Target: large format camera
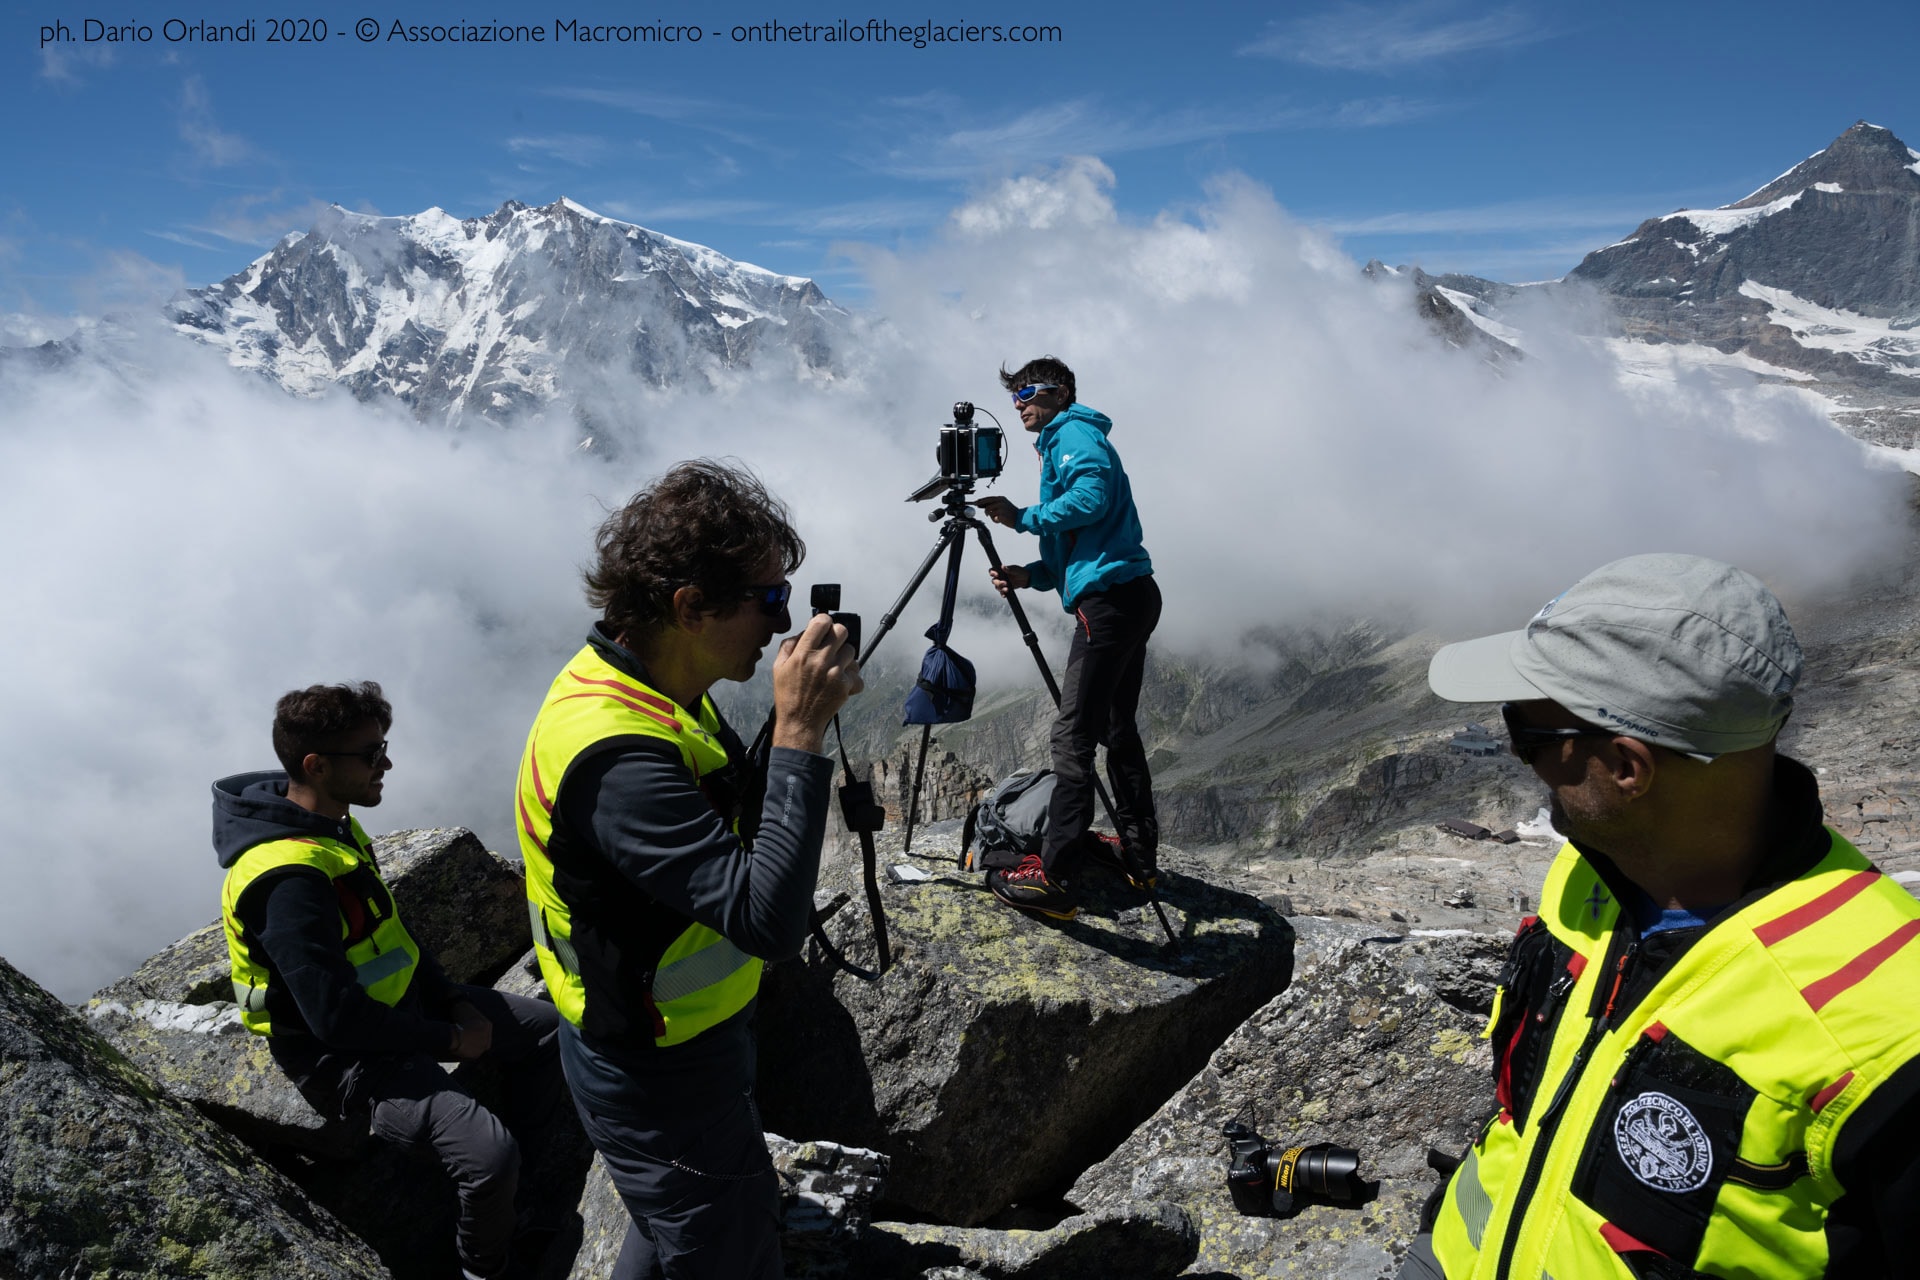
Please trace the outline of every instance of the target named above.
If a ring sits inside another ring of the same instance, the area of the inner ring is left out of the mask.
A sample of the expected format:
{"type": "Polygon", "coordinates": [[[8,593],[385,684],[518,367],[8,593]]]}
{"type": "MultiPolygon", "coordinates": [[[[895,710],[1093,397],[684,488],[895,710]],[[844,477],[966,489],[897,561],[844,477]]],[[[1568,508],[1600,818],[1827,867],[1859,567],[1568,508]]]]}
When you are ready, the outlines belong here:
{"type": "Polygon", "coordinates": [[[1280,1151],[1245,1124],[1230,1120],[1223,1128],[1230,1147],[1231,1163],[1225,1178],[1236,1209],[1244,1215],[1291,1217],[1305,1201],[1364,1202],[1376,1192],[1378,1184],[1362,1180],[1358,1175],[1359,1156],[1357,1151],[1326,1142],[1280,1151]]]}
{"type": "Polygon", "coordinates": [[[1005,467],[1004,432],[999,426],[979,426],[974,423],[975,405],[962,401],[953,405],[953,421],[942,427],[936,451],[940,472],[909,496],[909,501],[923,501],[952,488],[968,493],[978,481],[995,479],[1005,467]]]}

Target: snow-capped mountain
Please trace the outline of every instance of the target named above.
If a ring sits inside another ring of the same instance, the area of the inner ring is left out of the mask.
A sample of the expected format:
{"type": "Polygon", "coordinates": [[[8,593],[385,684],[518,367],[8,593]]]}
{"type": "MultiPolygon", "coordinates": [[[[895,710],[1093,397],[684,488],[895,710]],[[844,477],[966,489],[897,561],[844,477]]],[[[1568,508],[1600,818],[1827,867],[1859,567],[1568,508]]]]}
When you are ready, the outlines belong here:
{"type": "Polygon", "coordinates": [[[308,231],[289,235],[246,270],[216,285],[179,294],[168,307],[178,330],[225,350],[232,365],[260,371],[295,393],[313,394],[336,382],[363,399],[392,394],[421,416],[505,418],[612,377],[637,376],[656,386],[702,378],[778,354],[804,368],[828,369],[845,315],[811,281],[736,262],[710,249],[605,217],[565,199],[535,209],[511,200],[484,218],[458,219],[437,208],[409,217],[374,217],[334,207],[308,231]]]}
{"type": "Polygon", "coordinates": [[[1627,239],[1589,254],[1567,278],[1599,287],[1616,301],[1624,336],[1646,341],[1702,343],[1804,374],[1860,399],[1920,399],[1920,155],[1886,129],[1861,121],[1827,147],[1744,199],[1711,210],[1682,210],[1646,221],[1627,239]]]}

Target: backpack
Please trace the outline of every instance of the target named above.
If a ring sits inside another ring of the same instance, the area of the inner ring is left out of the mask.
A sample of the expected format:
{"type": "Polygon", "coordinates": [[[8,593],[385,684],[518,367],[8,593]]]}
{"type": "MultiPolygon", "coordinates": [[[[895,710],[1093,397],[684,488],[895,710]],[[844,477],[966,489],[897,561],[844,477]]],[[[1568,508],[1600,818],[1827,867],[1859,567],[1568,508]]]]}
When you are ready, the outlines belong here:
{"type": "Polygon", "coordinates": [[[986,798],[970,809],[964,824],[959,864],[967,871],[1014,868],[1028,854],[1039,854],[1047,831],[1050,801],[1057,779],[1050,768],[1036,771],[1022,769],[1005,778],[986,798]]]}

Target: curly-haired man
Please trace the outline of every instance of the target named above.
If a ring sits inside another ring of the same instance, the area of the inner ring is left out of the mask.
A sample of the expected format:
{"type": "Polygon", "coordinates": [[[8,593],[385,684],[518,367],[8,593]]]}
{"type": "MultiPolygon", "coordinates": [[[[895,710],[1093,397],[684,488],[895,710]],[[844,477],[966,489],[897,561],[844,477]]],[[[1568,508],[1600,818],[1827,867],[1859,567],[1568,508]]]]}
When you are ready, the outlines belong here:
{"type": "Polygon", "coordinates": [[[775,718],[765,776],[761,777],[707,693],[718,680],[747,681],[774,635],[789,629],[789,577],[805,553],[783,507],[749,474],[708,460],[678,464],[602,524],[596,562],[585,574],[589,600],[603,615],[551,686],[527,740],[514,803],[542,972],[563,1016],[562,1061],[584,1124],[632,1218],[614,1275],[622,1280],[659,1275],[757,1280],[780,1276],[777,1185],[752,1098],[755,1047],[749,1025],[763,960],[797,955],[806,936],[824,836],[832,767],[822,751],[825,726],[862,681],[845,629],[821,614],[780,646],[772,667],[775,718]]]}

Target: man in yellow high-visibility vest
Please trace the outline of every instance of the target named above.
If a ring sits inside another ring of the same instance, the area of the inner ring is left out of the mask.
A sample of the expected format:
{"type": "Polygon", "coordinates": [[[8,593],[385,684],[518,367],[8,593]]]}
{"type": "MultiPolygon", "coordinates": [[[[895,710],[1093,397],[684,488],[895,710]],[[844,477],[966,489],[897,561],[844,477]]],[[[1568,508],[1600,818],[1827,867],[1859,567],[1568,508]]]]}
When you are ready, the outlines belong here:
{"type": "Polygon", "coordinates": [[[561,1057],[584,1126],[632,1217],[615,1280],[778,1280],[778,1188],[753,1101],[756,1046],[749,1026],[763,961],[797,955],[808,932],[832,780],[823,731],[861,681],[846,629],[823,613],[778,647],[771,669],[775,717],[765,764],[752,761],[708,694],[718,680],[747,681],[775,635],[789,629],[790,576],[805,552],[783,506],[746,471],[706,461],[676,465],[604,522],[585,585],[602,618],[552,683],[528,736],[514,799],[538,960],[562,1016],[561,1057]]]}
{"type": "Polygon", "coordinates": [[[406,928],[352,806],[378,806],[392,761],[386,750],[393,713],[378,684],[367,682],[296,689],[278,700],[272,744],[285,769],[230,776],[213,784],[213,841],[225,875],[222,905],[235,993],[247,1029],[267,1037],[275,1061],[316,1108],[331,1117],[364,1116],[377,1138],[433,1155],[454,1180],[460,1204],[456,1241],[462,1273],[471,1280],[503,1276],[518,1229],[531,1249],[554,1226],[553,1199],[521,1172],[534,1173],[561,1101],[557,1013],[541,1001],[451,982],[406,928]],[[502,1064],[509,1096],[501,1117],[473,1097],[440,1063],[480,1058],[502,1064]]]}
{"type": "Polygon", "coordinates": [[[1514,751],[1550,787],[1552,823],[1567,839],[1511,949],[1490,1019],[1498,1108],[1452,1175],[1401,1272],[1403,1280],[1552,1276],[1556,1280],[1709,1275],[1747,1280],[1920,1276],[1920,902],[1825,825],[1814,773],[1774,749],[1802,673],[1802,652],[1777,598],[1752,575],[1696,555],[1650,554],[1608,563],[1547,604],[1523,630],[1442,647],[1431,662],[1430,687],[1453,702],[1501,702],[1514,751]]]}

